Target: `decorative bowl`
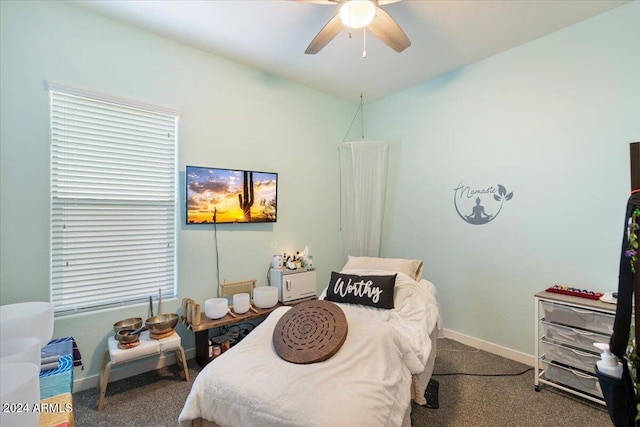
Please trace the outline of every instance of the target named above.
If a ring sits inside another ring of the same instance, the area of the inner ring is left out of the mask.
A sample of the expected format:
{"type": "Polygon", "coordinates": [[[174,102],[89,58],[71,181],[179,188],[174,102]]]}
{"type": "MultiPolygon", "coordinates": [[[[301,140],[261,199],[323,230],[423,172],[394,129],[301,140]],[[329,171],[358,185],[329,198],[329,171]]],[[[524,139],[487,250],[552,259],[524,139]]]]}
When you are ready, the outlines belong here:
{"type": "Polygon", "coordinates": [[[0,364],[24,362],[32,363],[39,367],[41,360],[41,352],[40,339],[36,337],[24,337],[5,340],[0,340],[0,364]]]}
{"type": "Polygon", "coordinates": [[[250,293],[238,293],[233,295],[233,309],[235,313],[239,314],[243,314],[249,311],[250,307],[250,293]]]}
{"type": "Polygon", "coordinates": [[[135,333],[136,329],[121,329],[114,335],[117,341],[122,344],[126,344],[135,342],[139,340],[140,334],[139,332],[135,333]]]}
{"type": "Polygon", "coordinates": [[[168,314],[163,314],[152,317],[146,320],[145,324],[150,333],[157,334],[163,334],[172,331],[175,327],[178,322],[179,318],[178,314],[172,313],[166,313],[168,314]]]}
{"type": "Polygon", "coordinates": [[[142,318],[128,318],[114,323],[113,328],[116,335],[120,330],[125,329],[139,329],[142,325],[142,318]]]}
{"type": "Polygon", "coordinates": [[[277,304],[278,300],[278,288],[274,286],[260,286],[253,289],[253,301],[256,307],[265,309],[273,307],[277,304]]]}
{"type": "Polygon", "coordinates": [[[228,300],[225,298],[213,298],[205,301],[205,314],[208,318],[213,319],[219,319],[223,317],[227,314],[228,310],[228,300]]]}
{"type": "Polygon", "coordinates": [[[28,302],[9,304],[0,306],[0,335],[2,340],[30,337],[35,337],[39,339],[40,343],[40,348],[46,346],[53,336],[54,324],[54,312],[52,303],[35,301],[36,302],[28,302]]]}
{"type": "Polygon", "coordinates": [[[10,362],[0,364],[0,399],[3,403],[4,408],[23,408],[23,410],[14,410],[12,411],[4,409],[0,414],[0,425],[5,426],[37,426],[40,418],[40,413],[32,408],[39,408],[40,402],[40,384],[39,380],[40,366],[25,362],[10,362]],[[16,402],[14,403],[6,403],[4,402],[16,402]]]}

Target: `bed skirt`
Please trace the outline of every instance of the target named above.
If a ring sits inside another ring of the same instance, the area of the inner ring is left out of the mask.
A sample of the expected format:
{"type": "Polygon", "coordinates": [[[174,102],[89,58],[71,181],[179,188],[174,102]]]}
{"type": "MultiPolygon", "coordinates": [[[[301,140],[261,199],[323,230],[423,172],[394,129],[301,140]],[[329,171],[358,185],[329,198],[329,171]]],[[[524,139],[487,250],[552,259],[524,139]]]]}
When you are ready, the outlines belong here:
{"type": "Polygon", "coordinates": [[[427,404],[425,396],[426,389],[433,373],[437,349],[437,339],[439,332],[437,326],[432,332],[430,336],[431,342],[431,351],[425,369],[422,373],[412,376],[412,388],[411,392],[413,401],[417,404],[423,406],[427,404]]]}
{"type": "MultiPolygon", "coordinates": [[[[203,419],[204,418],[198,418],[193,420],[192,421],[192,427],[221,427],[217,423],[203,419]]],[[[411,405],[409,405],[405,413],[404,419],[401,427],[411,427],[411,405]]]]}

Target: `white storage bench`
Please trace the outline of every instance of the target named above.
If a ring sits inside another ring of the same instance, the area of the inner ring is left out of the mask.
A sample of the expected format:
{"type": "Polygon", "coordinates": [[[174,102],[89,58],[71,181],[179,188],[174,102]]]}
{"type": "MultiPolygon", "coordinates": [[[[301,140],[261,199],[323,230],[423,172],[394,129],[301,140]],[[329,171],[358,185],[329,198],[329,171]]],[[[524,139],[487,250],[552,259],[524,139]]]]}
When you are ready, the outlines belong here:
{"type": "Polygon", "coordinates": [[[108,344],[103,357],[98,382],[98,387],[100,394],[98,405],[98,412],[103,409],[105,396],[111,368],[114,365],[122,364],[152,356],[159,356],[165,352],[174,351],[177,362],[184,372],[185,380],[189,382],[189,374],[184,351],[181,345],[181,337],[176,333],[168,337],[160,339],[152,339],[149,334],[149,331],[145,331],[140,334],[139,344],[135,347],[126,349],[119,349],[117,340],[112,336],[108,338],[108,344]]]}

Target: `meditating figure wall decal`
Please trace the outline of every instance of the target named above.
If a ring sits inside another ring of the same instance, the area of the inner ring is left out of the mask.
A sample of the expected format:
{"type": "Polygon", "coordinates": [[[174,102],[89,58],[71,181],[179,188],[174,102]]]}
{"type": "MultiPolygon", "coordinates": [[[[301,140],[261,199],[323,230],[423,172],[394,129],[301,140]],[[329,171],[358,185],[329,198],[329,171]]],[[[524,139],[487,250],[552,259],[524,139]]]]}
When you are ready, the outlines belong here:
{"type": "Polygon", "coordinates": [[[484,208],[481,204],[480,206],[481,200],[479,196],[476,200],[476,204],[473,208],[472,214],[465,216],[467,222],[474,224],[483,224],[489,221],[493,216],[485,213],[484,208]]]}
{"type": "Polygon", "coordinates": [[[467,223],[475,225],[480,225],[485,224],[495,219],[501,211],[505,201],[511,200],[513,196],[513,192],[508,193],[505,187],[498,183],[497,187],[492,186],[482,189],[473,189],[469,186],[466,186],[461,183],[454,189],[454,204],[457,214],[467,223]],[[487,213],[480,195],[493,196],[493,200],[499,203],[496,213],[487,213]],[[470,203],[475,196],[475,206],[470,203]],[[465,215],[461,211],[467,212],[471,211],[471,214],[465,215]]]}

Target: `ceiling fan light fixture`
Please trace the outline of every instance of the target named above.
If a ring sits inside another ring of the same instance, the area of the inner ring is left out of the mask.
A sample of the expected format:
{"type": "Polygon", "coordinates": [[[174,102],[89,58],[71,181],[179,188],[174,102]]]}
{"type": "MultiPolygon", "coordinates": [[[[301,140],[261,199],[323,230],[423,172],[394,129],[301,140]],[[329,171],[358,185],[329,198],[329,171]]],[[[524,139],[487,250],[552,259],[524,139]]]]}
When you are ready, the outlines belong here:
{"type": "Polygon", "coordinates": [[[366,26],[371,23],[375,15],[376,8],[373,2],[369,0],[351,0],[343,3],[340,9],[340,18],[344,25],[350,28],[361,28],[366,26]]]}

